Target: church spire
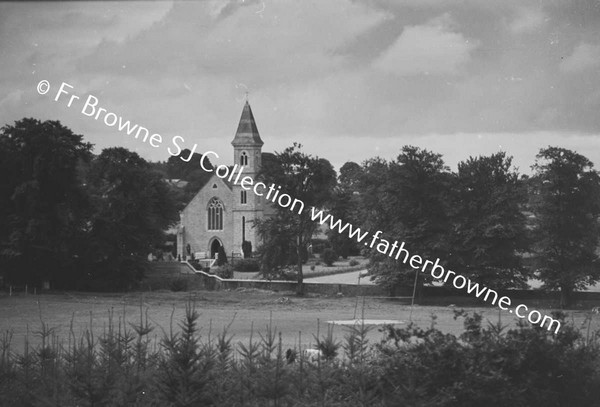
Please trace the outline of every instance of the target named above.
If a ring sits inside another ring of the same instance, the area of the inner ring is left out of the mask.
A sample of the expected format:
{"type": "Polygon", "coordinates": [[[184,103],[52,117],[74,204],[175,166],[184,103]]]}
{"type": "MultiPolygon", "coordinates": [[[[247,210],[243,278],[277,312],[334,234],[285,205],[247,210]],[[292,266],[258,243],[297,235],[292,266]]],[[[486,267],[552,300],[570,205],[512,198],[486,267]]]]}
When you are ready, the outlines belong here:
{"type": "Polygon", "coordinates": [[[231,143],[235,147],[239,146],[254,147],[260,147],[264,144],[260,137],[251,108],[247,99],[246,100],[235,136],[231,143]]]}

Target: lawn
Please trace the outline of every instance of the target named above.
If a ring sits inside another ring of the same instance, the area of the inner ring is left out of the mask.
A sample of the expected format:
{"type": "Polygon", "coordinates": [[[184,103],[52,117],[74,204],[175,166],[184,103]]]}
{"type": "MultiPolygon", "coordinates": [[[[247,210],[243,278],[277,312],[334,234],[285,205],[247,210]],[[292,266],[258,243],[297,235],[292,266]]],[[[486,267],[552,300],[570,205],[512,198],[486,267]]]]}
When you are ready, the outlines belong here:
{"type": "MultiPolygon", "coordinates": [[[[115,323],[122,321],[136,323],[140,317],[140,306],[148,315],[150,323],[155,326],[154,335],[160,339],[163,330],[168,331],[172,316],[175,330],[184,312],[186,301],[193,300],[200,313],[201,334],[204,340],[221,332],[223,328],[229,326],[229,332],[234,335],[234,343],[241,341],[246,343],[253,332],[253,337],[259,339],[258,331],[263,333],[271,317],[276,332],[281,332],[284,347],[294,347],[300,340],[303,346],[314,344],[317,331],[326,332],[327,320],[353,319],[360,316],[363,309],[363,300],[359,298],[331,297],[315,297],[297,298],[291,293],[279,293],[256,290],[239,290],[235,291],[156,292],[117,294],[68,293],[49,293],[41,295],[13,295],[1,294],[0,299],[0,332],[13,332],[12,350],[22,351],[26,336],[30,343],[37,344],[40,340],[39,332],[42,321],[52,328],[58,339],[67,340],[71,329],[77,338],[90,326],[96,337],[108,326],[111,311],[115,323]]],[[[431,325],[431,314],[436,315],[436,326],[444,332],[458,334],[462,332],[462,321],[453,319],[453,308],[440,306],[414,306],[411,320],[423,328],[431,325]]],[[[411,318],[410,306],[382,299],[364,299],[364,317],[371,319],[390,319],[408,322],[411,318]]],[[[496,322],[499,316],[497,308],[464,308],[482,313],[485,319],[496,322]]],[[[500,315],[503,323],[513,324],[517,321],[514,316],[504,313],[500,315]]],[[[343,339],[345,332],[344,328],[336,326],[333,333],[339,340],[343,339]]],[[[572,314],[576,323],[583,321],[585,312],[574,311],[572,314]]],[[[378,341],[382,335],[375,330],[369,334],[370,341],[378,341]]],[[[592,329],[600,327],[598,321],[594,319],[592,329]]]]}

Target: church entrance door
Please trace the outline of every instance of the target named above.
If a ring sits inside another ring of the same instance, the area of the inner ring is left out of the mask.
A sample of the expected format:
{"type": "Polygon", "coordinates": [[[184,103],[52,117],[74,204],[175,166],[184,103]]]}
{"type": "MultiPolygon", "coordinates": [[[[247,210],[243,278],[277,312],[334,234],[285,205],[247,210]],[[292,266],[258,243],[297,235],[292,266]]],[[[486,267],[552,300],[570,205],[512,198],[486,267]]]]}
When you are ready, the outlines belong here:
{"type": "Polygon", "coordinates": [[[218,253],[221,246],[221,244],[218,239],[214,239],[212,243],[211,244],[210,250],[211,254],[211,259],[212,259],[216,258],[216,254],[218,253]]]}

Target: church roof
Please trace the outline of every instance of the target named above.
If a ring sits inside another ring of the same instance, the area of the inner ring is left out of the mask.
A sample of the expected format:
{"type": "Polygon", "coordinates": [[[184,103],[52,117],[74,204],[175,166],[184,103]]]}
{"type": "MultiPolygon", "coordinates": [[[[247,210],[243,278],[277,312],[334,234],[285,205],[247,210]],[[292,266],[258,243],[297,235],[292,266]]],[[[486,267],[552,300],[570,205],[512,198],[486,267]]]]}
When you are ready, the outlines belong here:
{"type": "Polygon", "coordinates": [[[260,137],[252,111],[248,101],[246,101],[241,116],[236,134],[232,142],[232,146],[261,146],[264,144],[260,137]]]}

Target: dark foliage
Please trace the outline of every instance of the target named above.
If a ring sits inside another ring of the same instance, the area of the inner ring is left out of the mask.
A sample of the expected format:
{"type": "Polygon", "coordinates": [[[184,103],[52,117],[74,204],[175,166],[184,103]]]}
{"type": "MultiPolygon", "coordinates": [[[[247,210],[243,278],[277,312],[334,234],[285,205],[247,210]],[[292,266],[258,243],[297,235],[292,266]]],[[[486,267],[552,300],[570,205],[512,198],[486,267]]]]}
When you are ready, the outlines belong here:
{"type": "Polygon", "coordinates": [[[339,256],[337,254],[333,249],[328,248],[323,251],[323,252],[321,257],[324,263],[328,266],[332,266],[334,262],[338,259],[339,256]]]}
{"type": "Polygon", "coordinates": [[[256,259],[243,259],[236,261],[234,264],[234,269],[235,271],[246,272],[256,272],[260,271],[260,264],[258,260],[256,259]]]}
{"type": "Polygon", "coordinates": [[[7,281],[40,286],[42,281],[50,280],[57,286],[65,286],[77,269],[76,265],[80,242],[85,228],[89,205],[79,170],[91,159],[91,144],[83,142],[83,136],[75,134],[57,121],[41,121],[30,118],[21,120],[0,129],[0,265],[7,281]]]}
{"type": "Polygon", "coordinates": [[[423,284],[431,282],[432,278],[428,274],[415,272],[409,265],[393,259],[386,254],[386,250],[393,241],[405,242],[410,252],[429,259],[441,258],[446,259],[449,252],[448,241],[448,234],[451,229],[448,200],[452,177],[440,154],[412,146],[404,146],[396,160],[388,163],[380,158],[366,161],[358,182],[361,200],[360,209],[361,215],[369,229],[373,231],[381,230],[383,235],[376,245],[368,251],[370,262],[369,268],[378,283],[390,288],[392,292],[398,286],[411,286],[417,276],[418,297],[423,284]]]}
{"type": "Polygon", "coordinates": [[[222,278],[226,279],[230,279],[234,277],[234,269],[232,265],[227,263],[218,268],[218,270],[217,275],[222,278]]]}
{"type": "Polygon", "coordinates": [[[249,241],[244,240],[242,244],[242,249],[244,254],[244,258],[251,258],[252,256],[252,243],[249,241]]]}
{"type": "Polygon", "coordinates": [[[570,302],[570,294],[575,290],[597,282],[600,278],[600,263],[597,253],[600,230],[598,219],[600,212],[600,176],[593,168],[593,164],[586,157],[566,149],[554,147],[549,147],[540,151],[534,168],[535,174],[531,181],[531,207],[536,217],[535,230],[538,274],[546,289],[561,289],[561,306],[568,306],[570,302]]]}
{"type": "Polygon", "coordinates": [[[451,211],[453,230],[448,237],[453,251],[447,258],[454,270],[461,270],[461,274],[483,284],[496,288],[525,288],[529,273],[522,265],[522,253],[529,251],[529,241],[526,229],[526,218],[523,211],[526,200],[526,190],[516,171],[511,168],[512,158],[501,152],[488,156],[472,157],[465,161],[459,163],[451,198],[452,202],[451,211]]]}
{"type": "Polygon", "coordinates": [[[177,218],[176,206],[161,175],[153,170],[145,160],[135,153],[122,148],[110,148],[104,150],[92,163],[87,177],[88,189],[93,205],[93,209],[86,236],[83,266],[87,272],[78,283],[91,289],[102,290],[121,290],[130,288],[142,277],[146,255],[165,242],[165,231],[177,218]]]}
{"type": "Polygon", "coordinates": [[[276,214],[268,219],[257,220],[255,225],[263,241],[259,254],[261,261],[261,269],[266,276],[280,275],[289,267],[291,258],[295,258],[297,281],[297,295],[304,294],[302,265],[306,260],[308,253],[307,248],[316,229],[316,224],[310,220],[310,207],[324,207],[331,200],[331,192],[336,183],[336,173],[329,161],[302,153],[300,144],[295,143],[283,151],[264,161],[258,178],[268,185],[273,184],[281,187],[281,191],[300,201],[304,204],[304,210],[300,213],[275,205],[276,214]]]}
{"type": "Polygon", "coordinates": [[[312,248],[312,252],[316,254],[320,254],[327,248],[331,248],[331,244],[328,239],[322,239],[314,238],[312,239],[311,240],[312,248]]]}
{"type": "Polygon", "coordinates": [[[228,260],[227,255],[223,246],[219,246],[218,252],[217,263],[216,261],[217,266],[221,266],[228,263],[228,260]]]}
{"type": "Polygon", "coordinates": [[[140,321],[129,325],[109,314],[109,324],[98,338],[87,331],[77,339],[72,332],[68,341],[59,341],[54,329],[43,323],[37,333],[40,344],[17,354],[11,350],[11,335],[4,333],[0,339],[0,405],[131,406],[415,406],[461,407],[465,406],[570,407],[595,407],[600,396],[600,358],[598,334],[583,333],[564,321],[560,332],[556,335],[526,323],[509,330],[500,323],[484,325],[481,315],[457,312],[455,316],[464,318],[464,332],[459,336],[442,333],[433,325],[425,330],[412,325],[402,328],[384,327],[381,341],[372,345],[367,338],[370,328],[361,324],[349,327],[342,343],[334,339],[332,328],[322,337],[315,337],[321,357],[310,363],[298,347],[283,352],[281,335],[271,323],[245,343],[234,344],[226,328],[216,336],[209,331],[202,336],[198,322],[198,312],[193,303],[188,303],[178,330],[164,331],[158,345],[152,341],[153,326],[148,323],[147,310],[140,309],[140,321]]]}

